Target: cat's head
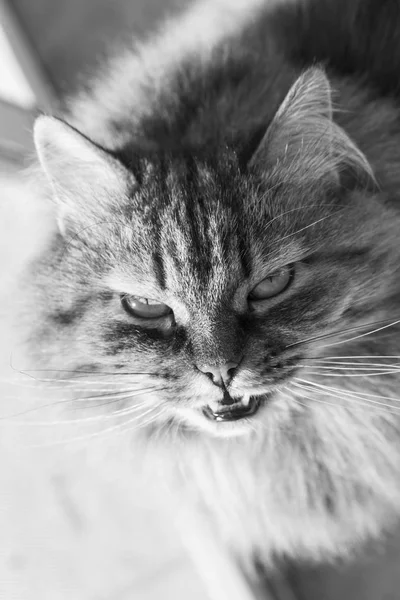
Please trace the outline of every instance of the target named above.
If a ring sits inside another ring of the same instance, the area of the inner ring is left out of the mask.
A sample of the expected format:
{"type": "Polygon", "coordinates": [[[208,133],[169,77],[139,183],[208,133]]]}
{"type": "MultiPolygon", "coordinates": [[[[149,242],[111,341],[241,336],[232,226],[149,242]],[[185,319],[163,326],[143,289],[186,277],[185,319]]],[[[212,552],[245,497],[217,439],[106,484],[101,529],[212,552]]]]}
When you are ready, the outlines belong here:
{"type": "Polygon", "coordinates": [[[375,195],[372,171],[365,156],[333,120],[330,85],[322,70],[315,68],[304,73],[292,87],[245,168],[231,148],[221,148],[206,155],[136,157],[133,170],[61,121],[42,116],[36,124],[36,145],[57,202],[60,233],[35,270],[35,279],[39,292],[36,342],[41,339],[52,368],[113,374],[116,384],[132,390],[131,404],[143,404],[161,424],[174,421],[191,430],[204,430],[221,436],[250,432],[267,420],[269,408],[288,392],[299,372],[321,355],[324,335],[384,317],[388,247],[381,233],[391,225],[375,195]]]}

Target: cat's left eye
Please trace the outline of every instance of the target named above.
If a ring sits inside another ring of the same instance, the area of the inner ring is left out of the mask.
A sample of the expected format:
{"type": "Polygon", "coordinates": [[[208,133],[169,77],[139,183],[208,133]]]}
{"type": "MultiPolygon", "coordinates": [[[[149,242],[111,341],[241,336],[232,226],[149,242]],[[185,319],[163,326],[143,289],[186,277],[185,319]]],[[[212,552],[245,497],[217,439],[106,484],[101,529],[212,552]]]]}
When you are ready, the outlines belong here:
{"type": "Polygon", "coordinates": [[[132,316],[144,319],[157,319],[162,318],[172,313],[171,308],[165,304],[147,298],[124,294],[121,294],[121,303],[125,311],[132,316]]]}
{"type": "Polygon", "coordinates": [[[254,302],[274,297],[283,292],[290,284],[292,280],[294,271],[292,266],[286,266],[272,273],[257,285],[253,289],[249,295],[249,299],[254,302]]]}

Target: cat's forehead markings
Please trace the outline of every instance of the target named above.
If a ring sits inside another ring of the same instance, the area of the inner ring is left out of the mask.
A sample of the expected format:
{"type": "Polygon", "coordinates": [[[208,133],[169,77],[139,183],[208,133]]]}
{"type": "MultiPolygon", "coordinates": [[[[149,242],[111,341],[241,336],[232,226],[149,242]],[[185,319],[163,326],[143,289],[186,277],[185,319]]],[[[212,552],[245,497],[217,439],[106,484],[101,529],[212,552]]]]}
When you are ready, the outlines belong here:
{"type": "Polygon", "coordinates": [[[188,11],[184,11],[180,17],[172,20],[155,36],[151,36],[148,43],[141,45],[138,52],[126,51],[113,61],[113,69],[108,69],[93,82],[90,93],[81,92],[74,102],[72,107],[74,118],[78,123],[85,123],[86,130],[110,148],[118,148],[125,142],[131,142],[131,133],[129,128],[117,128],[116,124],[126,121],[126,117],[131,111],[132,98],[136,98],[136,106],[149,107],[148,89],[150,73],[152,85],[156,86],[158,96],[164,88],[168,87],[180,62],[187,57],[193,62],[195,55],[202,66],[214,58],[214,49],[244,27],[246,22],[250,22],[259,11],[263,10],[265,0],[234,0],[220,0],[219,2],[197,3],[188,11]]]}
{"type": "Polygon", "coordinates": [[[113,272],[107,276],[104,282],[109,288],[121,293],[146,297],[153,297],[159,295],[159,290],[151,281],[150,276],[148,281],[144,282],[137,279],[133,276],[119,272],[113,272]]]}

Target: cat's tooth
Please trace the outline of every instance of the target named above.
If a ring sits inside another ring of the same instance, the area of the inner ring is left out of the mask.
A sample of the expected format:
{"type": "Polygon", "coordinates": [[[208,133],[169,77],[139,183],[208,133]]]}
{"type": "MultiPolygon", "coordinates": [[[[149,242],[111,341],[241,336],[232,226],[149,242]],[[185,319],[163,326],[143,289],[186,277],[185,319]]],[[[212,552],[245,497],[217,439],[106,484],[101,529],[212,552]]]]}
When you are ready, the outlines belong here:
{"type": "Polygon", "coordinates": [[[246,406],[249,404],[251,395],[249,394],[244,394],[241,400],[241,403],[246,406]]]}

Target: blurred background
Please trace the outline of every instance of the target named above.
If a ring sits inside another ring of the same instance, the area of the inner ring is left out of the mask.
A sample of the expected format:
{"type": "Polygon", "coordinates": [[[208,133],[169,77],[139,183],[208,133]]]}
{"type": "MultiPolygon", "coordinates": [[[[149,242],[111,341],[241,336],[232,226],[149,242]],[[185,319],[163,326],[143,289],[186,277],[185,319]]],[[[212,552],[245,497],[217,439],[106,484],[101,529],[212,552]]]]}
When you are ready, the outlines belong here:
{"type": "Polygon", "coordinates": [[[173,16],[195,0],[0,0],[0,152],[4,161],[23,161],[26,153],[32,150],[31,126],[37,110],[53,113],[62,108],[64,100],[87,82],[87,76],[95,72],[110,48],[129,43],[133,36],[145,37],[168,15],[173,16]]]}

